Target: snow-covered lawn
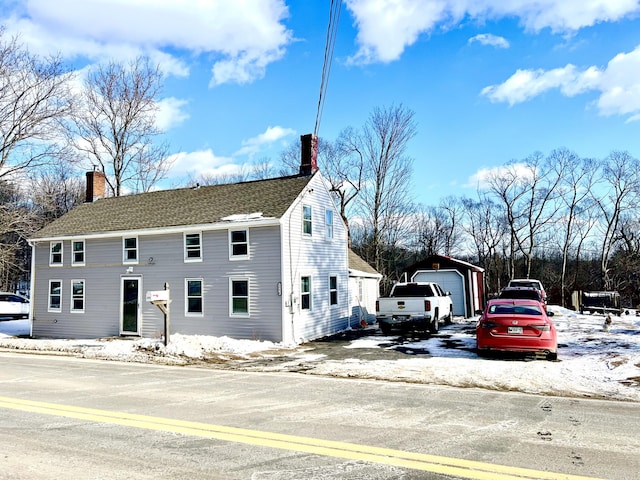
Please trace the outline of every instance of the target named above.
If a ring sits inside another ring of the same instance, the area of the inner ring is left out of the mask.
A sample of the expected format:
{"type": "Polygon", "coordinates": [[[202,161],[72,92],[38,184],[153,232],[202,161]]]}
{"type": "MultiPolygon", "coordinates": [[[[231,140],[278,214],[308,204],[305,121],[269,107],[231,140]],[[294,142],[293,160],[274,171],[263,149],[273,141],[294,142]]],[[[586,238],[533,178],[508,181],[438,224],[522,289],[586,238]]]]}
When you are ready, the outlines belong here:
{"type": "MultiPolygon", "coordinates": [[[[361,378],[504,390],[553,395],[606,398],[619,400],[640,401],[640,317],[633,312],[612,317],[613,322],[608,331],[603,328],[604,315],[584,315],[556,306],[550,306],[558,332],[559,360],[555,362],[517,358],[478,358],[475,352],[474,319],[456,319],[455,324],[442,328],[439,335],[413,342],[405,341],[402,345],[402,352],[429,352],[425,355],[411,355],[395,360],[370,360],[371,356],[358,355],[361,349],[377,349],[394,348],[395,337],[385,337],[374,331],[343,346],[350,351],[346,359],[336,360],[314,352],[311,344],[292,347],[265,341],[234,340],[227,337],[189,336],[176,333],[171,335],[169,344],[166,348],[161,339],[125,339],[63,340],[14,338],[20,335],[29,335],[28,321],[0,322],[0,348],[53,352],[92,358],[128,361],[186,364],[194,360],[208,360],[211,364],[261,358],[283,357],[298,364],[304,363],[303,373],[353,378],[361,378]]],[[[264,370],[275,371],[288,365],[286,361],[274,363],[264,370]]]]}

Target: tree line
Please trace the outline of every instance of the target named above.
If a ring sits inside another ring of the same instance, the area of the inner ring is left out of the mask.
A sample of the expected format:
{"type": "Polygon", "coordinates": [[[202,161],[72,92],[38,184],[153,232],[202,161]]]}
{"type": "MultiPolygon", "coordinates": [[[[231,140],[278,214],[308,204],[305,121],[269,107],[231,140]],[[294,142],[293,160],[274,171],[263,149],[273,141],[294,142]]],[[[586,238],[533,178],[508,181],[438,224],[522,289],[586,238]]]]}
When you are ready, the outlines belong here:
{"type": "MultiPolygon", "coordinates": [[[[581,158],[569,149],[558,149],[546,155],[537,152],[526,158],[505,163],[479,179],[474,196],[447,196],[431,207],[417,203],[413,195],[413,160],[406,152],[418,129],[412,110],[402,105],[375,108],[361,127],[346,127],[335,140],[319,138],[319,164],[348,230],[350,246],[383,276],[382,293],[398,280],[409,265],[435,253],[465,260],[484,268],[488,292],[497,292],[511,277],[535,277],[544,281],[553,302],[566,304],[573,290],[619,290],[629,305],[638,305],[640,259],[637,206],[640,193],[640,164],[627,152],[614,151],[604,159],[581,158]]],[[[163,74],[144,57],[127,63],[109,62],[92,67],[81,77],[56,57],[33,56],[17,37],[9,38],[0,29],[0,290],[28,289],[30,250],[25,240],[43,226],[67,212],[85,199],[82,172],[96,168],[106,173],[108,196],[149,191],[166,178],[171,167],[169,148],[157,123],[163,74]]],[[[221,177],[202,176],[188,180],[203,185],[264,178],[297,173],[300,163],[300,143],[293,143],[276,161],[264,158],[234,174],[221,177]]]]}

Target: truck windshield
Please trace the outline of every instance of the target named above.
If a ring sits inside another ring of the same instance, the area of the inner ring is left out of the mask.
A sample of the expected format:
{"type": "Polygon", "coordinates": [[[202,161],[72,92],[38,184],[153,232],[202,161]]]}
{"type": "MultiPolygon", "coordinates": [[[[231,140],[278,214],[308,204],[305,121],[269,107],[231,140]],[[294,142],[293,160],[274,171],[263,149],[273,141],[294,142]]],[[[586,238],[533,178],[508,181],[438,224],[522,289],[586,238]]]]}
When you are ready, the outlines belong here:
{"type": "Polygon", "coordinates": [[[435,296],[433,290],[430,285],[407,284],[405,285],[397,285],[395,286],[391,295],[393,297],[430,297],[435,296]]]}

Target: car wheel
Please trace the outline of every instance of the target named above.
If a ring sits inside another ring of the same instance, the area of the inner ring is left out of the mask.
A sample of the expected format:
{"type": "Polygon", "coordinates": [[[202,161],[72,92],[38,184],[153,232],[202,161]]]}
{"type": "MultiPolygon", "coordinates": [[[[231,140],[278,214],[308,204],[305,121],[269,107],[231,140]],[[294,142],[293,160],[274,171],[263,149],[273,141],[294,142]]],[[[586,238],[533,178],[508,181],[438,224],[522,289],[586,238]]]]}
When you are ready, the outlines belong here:
{"type": "Polygon", "coordinates": [[[554,361],[558,359],[558,356],[557,352],[549,352],[546,357],[547,360],[550,361],[554,361]]]}
{"type": "Polygon", "coordinates": [[[381,332],[386,335],[390,333],[391,331],[391,327],[387,324],[381,323],[380,326],[381,332]]]}

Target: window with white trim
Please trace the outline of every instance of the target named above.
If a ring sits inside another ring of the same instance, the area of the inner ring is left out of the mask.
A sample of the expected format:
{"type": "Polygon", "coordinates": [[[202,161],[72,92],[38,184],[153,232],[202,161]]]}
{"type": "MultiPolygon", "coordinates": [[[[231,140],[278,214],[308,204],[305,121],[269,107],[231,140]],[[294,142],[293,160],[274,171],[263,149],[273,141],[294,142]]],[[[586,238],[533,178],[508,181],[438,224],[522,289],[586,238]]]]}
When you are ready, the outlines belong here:
{"type": "Polygon", "coordinates": [[[203,316],[203,292],[202,287],[203,283],[203,279],[185,279],[185,297],[186,315],[193,316],[203,316]]]}
{"type": "Polygon", "coordinates": [[[309,205],[303,205],[302,210],[303,235],[307,236],[312,236],[312,207],[309,205]]]}
{"type": "Polygon", "coordinates": [[[72,265],[77,266],[81,266],[85,265],[85,240],[73,240],[72,243],[72,265]]]}
{"type": "Polygon", "coordinates": [[[124,237],[123,240],[123,263],[128,264],[138,264],[138,241],[137,237],[124,237]]]}
{"type": "Polygon", "coordinates": [[[201,240],[202,238],[201,233],[194,233],[188,234],[184,233],[184,262],[195,262],[202,261],[202,255],[201,240]]]}
{"type": "Polygon", "coordinates": [[[240,230],[229,230],[229,254],[231,260],[245,259],[249,257],[248,229],[244,229],[240,230]]]}
{"type": "Polygon", "coordinates": [[[331,239],[335,236],[334,235],[333,210],[329,209],[325,210],[325,236],[327,239],[331,239]]]}
{"type": "Polygon", "coordinates": [[[81,279],[71,280],[71,312],[77,312],[82,313],[85,309],[85,281],[81,279]]]}
{"type": "Polygon", "coordinates": [[[49,261],[50,266],[63,266],[63,241],[51,241],[50,244],[50,263],[49,261]]]}
{"type": "Polygon", "coordinates": [[[300,305],[302,310],[311,310],[311,276],[302,276],[301,279],[300,291],[301,291],[300,299],[301,301],[300,305]]]}
{"type": "Polygon", "coordinates": [[[61,304],[62,305],[62,280],[49,280],[49,291],[48,312],[62,312],[61,304]]]}
{"type": "Polygon", "coordinates": [[[336,276],[330,276],[329,279],[329,293],[330,305],[337,305],[338,303],[338,277],[336,276]]]}
{"type": "Polygon", "coordinates": [[[235,317],[248,317],[250,312],[249,311],[250,300],[249,293],[249,278],[230,278],[230,316],[235,317]]]}

